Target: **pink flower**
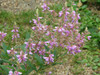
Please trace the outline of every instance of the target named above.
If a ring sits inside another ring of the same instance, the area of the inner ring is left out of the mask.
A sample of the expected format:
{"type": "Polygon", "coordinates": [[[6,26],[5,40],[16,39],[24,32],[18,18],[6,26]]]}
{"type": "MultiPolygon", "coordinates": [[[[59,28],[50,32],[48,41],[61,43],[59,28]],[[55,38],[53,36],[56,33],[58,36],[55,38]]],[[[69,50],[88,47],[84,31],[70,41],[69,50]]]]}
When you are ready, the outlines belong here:
{"type": "Polygon", "coordinates": [[[44,18],[42,17],[38,17],[38,21],[40,21],[40,19],[44,18]]]}
{"type": "Polygon", "coordinates": [[[74,10],[72,13],[74,17],[76,16],[76,12],[74,10]]]}
{"type": "Polygon", "coordinates": [[[52,30],[55,32],[58,30],[58,27],[54,27],[56,28],[52,30]]]}
{"type": "Polygon", "coordinates": [[[77,53],[80,53],[81,51],[78,46],[74,45],[70,46],[67,46],[68,52],[69,52],[74,55],[77,53]]]}
{"type": "Polygon", "coordinates": [[[10,49],[12,50],[7,50],[7,53],[10,54],[16,54],[18,52],[16,51],[12,48],[10,49]]]}
{"type": "Polygon", "coordinates": [[[37,24],[37,22],[34,18],[33,20],[34,24],[37,24]]]}
{"type": "Polygon", "coordinates": [[[15,38],[19,38],[20,37],[18,33],[19,31],[18,32],[19,27],[14,27],[14,29],[10,32],[13,32],[12,39],[13,41],[15,38]]]}
{"type": "Polygon", "coordinates": [[[14,71],[9,71],[9,74],[7,75],[14,75],[13,72],[14,71]]]}
{"type": "Polygon", "coordinates": [[[27,42],[23,43],[26,44],[26,47],[24,48],[28,49],[29,47],[29,51],[30,50],[35,47],[36,44],[32,43],[31,44],[32,40],[31,42],[27,42]]]}
{"type": "Polygon", "coordinates": [[[90,40],[92,40],[90,38],[92,37],[90,36],[87,37],[89,41],[90,40]]]}
{"type": "Polygon", "coordinates": [[[66,30],[64,28],[60,27],[58,30],[58,32],[64,32],[66,30]]]}
{"type": "Polygon", "coordinates": [[[52,47],[55,46],[57,47],[58,46],[58,42],[55,41],[58,39],[55,38],[51,40],[50,43],[50,48],[54,48],[52,47]]]}
{"type": "Polygon", "coordinates": [[[6,35],[7,33],[0,32],[0,41],[2,41],[6,35]]]}
{"type": "Polygon", "coordinates": [[[37,29],[35,28],[37,27],[32,27],[33,30],[37,29]]]}
{"type": "Polygon", "coordinates": [[[10,32],[18,32],[18,30],[16,29],[14,29],[10,32]]]}
{"type": "Polygon", "coordinates": [[[30,19],[29,23],[33,22],[31,21],[30,19]]]}
{"type": "Polygon", "coordinates": [[[72,5],[76,5],[74,2],[72,5]]]}
{"type": "Polygon", "coordinates": [[[53,10],[48,10],[52,13],[55,11],[53,10]]]}
{"type": "Polygon", "coordinates": [[[16,55],[20,64],[21,62],[26,61],[27,57],[26,58],[27,54],[24,54],[22,50],[20,53],[20,55],[16,55]]]}
{"type": "Polygon", "coordinates": [[[44,50],[40,50],[39,53],[40,55],[44,55],[46,53],[45,48],[44,50]]]}
{"type": "Polygon", "coordinates": [[[80,19],[80,14],[79,15],[78,13],[77,18],[80,19]]]}
{"type": "Polygon", "coordinates": [[[23,73],[16,71],[15,70],[14,75],[21,75],[23,73]]]}
{"type": "Polygon", "coordinates": [[[66,17],[69,13],[70,15],[70,13],[66,11],[65,15],[66,13],[66,17]]]}
{"type": "Polygon", "coordinates": [[[70,28],[73,29],[74,27],[74,25],[70,23],[69,24],[70,28]]]}
{"type": "Polygon", "coordinates": [[[48,64],[50,64],[50,62],[54,62],[54,57],[53,59],[54,55],[52,54],[50,54],[49,57],[43,57],[47,63],[48,64]]]}
{"type": "Polygon", "coordinates": [[[13,34],[12,36],[12,40],[16,39],[14,38],[19,38],[20,37],[19,34],[13,34]]]}
{"type": "Polygon", "coordinates": [[[61,17],[63,15],[63,11],[60,11],[59,13],[59,17],[61,17]]]}
{"type": "Polygon", "coordinates": [[[70,32],[71,31],[66,30],[65,32],[67,37],[68,35],[69,37],[70,32]]]}
{"type": "Polygon", "coordinates": [[[51,70],[48,74],[49,75],[53,74],[52,73],[51,70]]]}
{"type": "Polygon", "coordinates": [[[29,50],[29,54],[31,55],[34,54],[30,51],[32,50],[29,50]]]}
{"type": "Polygon", "coordinates": [[[15,70],[13,74],[13,71],[9,71],[9,74],[7,75],[21,75],[23,73],[16,71],[15,70]]]}
{"type": "Polygon", "coordinates": [[[46,34],[48,37],[50,34],[50,32],[48,30],[46,34]]]}
{"type": "Polygon", "coordinates": [[[43,9],[43,11],[51,9],[45,4],[47,3],[43,3],[43,5],[41,6],[43,9]]]}
{"type": "Polygon", "coordinates": [[[43,43],[46,45],[47,46],[50,42],[51,41],[47,41],[43,43]]]}

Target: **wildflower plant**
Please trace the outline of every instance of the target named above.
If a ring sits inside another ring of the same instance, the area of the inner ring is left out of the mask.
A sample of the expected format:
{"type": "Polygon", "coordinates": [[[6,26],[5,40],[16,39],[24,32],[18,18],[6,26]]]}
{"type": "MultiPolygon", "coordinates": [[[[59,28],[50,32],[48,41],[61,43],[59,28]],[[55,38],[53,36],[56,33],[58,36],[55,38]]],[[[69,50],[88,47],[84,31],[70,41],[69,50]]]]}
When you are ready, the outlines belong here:
{"type": "Polygon", "coordinates": [[[0,45],[1,43],[4,39],[5,38],[7,33],[1,32],[0,30],[0,45]]]}
{"type": "MultiPolygon", "coordinates": [[[[68,6],[63,6],[62,10],[61,10],[57,12],[49,7],[53,7],[51,6],[45,3],[43,3],[42,7],[41,5],[42,11],[39,10],[38,8],[36,11],[36,18],[33,19],[29,22],[34,24],[33,25],[31,28],[32,33],[30,35],[31,37],[24,41],[24,45],[19,46],[17,50],[16,50],[13,48],[10,49],[12,50],[7,49],[8,56],[10,56],[14,59],[9,58],[15,63],[10,62],[9,64],[12,64],[14,68],[13,67],[14,72],[10,70],[9,71],[9,75],[15,75],[24,74],[28,75],[32,70],[35,70],[36,72],[42,68],[46,65],[51,65],[51,64],[56,62],[55,59],[56,53],[55,55],[54,49],[61,49],[60,52],[63,48],[64,49],[66,54],[72,54],[74,55],[81,52],[81,50],[84,45],[85,41],[88,41],[85,38],[86,33],[79,33],[79,31],[80,23],[78,21],[80,18],[79,14],[71,8],[66,7],[68,6]],[[43,16],[39,16],[39,12],[43,12],[41,13],[46,14],[43,16]],[[49,24],[48,25],[48,20],[51,23],[49,24]],[[38,67],[40,68],[37,68],[38,67]]],[[[17,41],[17,38],[21,37],[19,35],[18,27],[14,26],[14,29],[11,31],[13,32],[12,39],[13,41],[17,41]]],[[[4,33],[3,32],[0,39],[4,38],[6,34],[4,33]]],[[[87,36],[88,40],[90,40],[91,36],[87,36]]],[[[52,73],[48,74],[50,75],[52,73]]]]}
{"type": "Polygon", "coordinates": [[[12,38],[13,42],[15,39],[17,43],[17,38],[21,37],[20,36],[18,32],[20,31],[18,31],[19,27],[14,26],[14,29],[10,32],[13,32],[12,38]]]}
{"type": "MultiPolygon", "coordinates": [[[[41,43],[47,46],[51,49],[53,49],[55,47],[61,47],[66,49],[67,50],[69,51],[67,52],[75,55],[77,53],[81,52],[81,48],[83,47],[85,40],[86,42],[85,36],[86,34],[85,33],[81,33],[80,35],[79,31],[80,23],[78,21],[80,18],[79,14],[72,9],[65,6],[63,7],[61,11],[57,12],[54,10],[50,9],[50,8],[46,3],[42,5],[43,11],[44,14],[45,12],[45,17],[44,17],[46,20],[47,23],[47,19],[48,20],[50,21],[52,25],[47,25],[44,23],[42,23],[42,19],[40,20],[39,20],[34,19],[33,22],[34,23],[32,28],[35,35],[36,39],[42,40],[41,42],[43,42],[41,43]],[[50,20],[49,19],[49,15],[48,17],[46,14],[52,15],[52,20],[50,20]],[[44,40],[41,39],[45,39],[45,42],[44,40]]],[[[39,18],[38,15],[39,16],[37,12],[37,19],[39,18]]],[[[37,41],[39,42],[41,41],[37,41]]]]}

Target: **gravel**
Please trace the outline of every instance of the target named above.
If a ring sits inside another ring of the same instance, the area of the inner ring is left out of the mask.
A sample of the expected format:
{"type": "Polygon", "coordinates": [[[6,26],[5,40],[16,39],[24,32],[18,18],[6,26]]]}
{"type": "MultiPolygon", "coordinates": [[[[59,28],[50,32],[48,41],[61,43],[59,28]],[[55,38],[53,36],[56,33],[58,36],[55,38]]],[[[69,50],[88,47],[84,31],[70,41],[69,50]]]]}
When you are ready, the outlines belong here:
{"type": "MultiPolygon", "coordinates": [[[[45,0],[0,0],[0,10],[7,10],[7,11],[11,11],[11,12],[20,12],[20,11],[34,10],[36,6],[40,5],[41,2],[45,0]]],[[[51,2],[57,1],[57,2],[62,0],[46,0],[51,2]]],[[[63,0],[62,1],[63,1],[63,0]]]]}

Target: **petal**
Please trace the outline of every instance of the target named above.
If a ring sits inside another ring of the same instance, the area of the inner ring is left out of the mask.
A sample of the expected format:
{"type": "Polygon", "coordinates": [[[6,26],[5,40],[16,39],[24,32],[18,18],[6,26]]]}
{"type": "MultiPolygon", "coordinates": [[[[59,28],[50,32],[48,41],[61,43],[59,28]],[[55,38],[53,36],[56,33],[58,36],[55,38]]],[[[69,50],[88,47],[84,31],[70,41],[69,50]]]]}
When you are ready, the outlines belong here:
{"type": "Polygon", "coordinates": [[[11,50],[7,50],[7,53],[10,54],[11,50]]]}
{"type": "Polygon", "coordinates": [[[46,60],[44,61],[49,61],[49,57],[42,57],[46,60]]]}

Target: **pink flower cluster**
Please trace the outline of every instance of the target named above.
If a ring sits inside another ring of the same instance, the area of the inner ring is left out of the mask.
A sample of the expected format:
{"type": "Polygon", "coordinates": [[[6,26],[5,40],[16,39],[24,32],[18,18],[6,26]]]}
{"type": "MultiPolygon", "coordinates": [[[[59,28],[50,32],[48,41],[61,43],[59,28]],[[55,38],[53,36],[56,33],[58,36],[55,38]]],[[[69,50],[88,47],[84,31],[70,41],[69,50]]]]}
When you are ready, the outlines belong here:
{"type": "Polygon", "coordinates": [[[23,54],[25,53],[22,51],[21,50],[20,55],[16,55],[18,59],[19,63],[21,63],[27,60],[27,54],[23,54]]]}
{"type": "Polygon", "coordinates": [[[7,75],[21,75],[23,73],[16,71],[13,72],[12,70],[8,72],[10,73],[7,75]]]}
{"type": "Polygon", "coordinates": [[[32,39],[31,39],[27,42],[25,42],[26,46],[25,48],[27,49],[26,53],[29,52],[29,54],[33,54],[31,51],[33,50],[36,44],[32,43],[32,39]],[[29,50],[29,51],[28,52],[28,50],[29,50]]]}
{"type": "Polygon", "coordinates": [[[12,54],[13,55],[17,53],[17,51],[15,51],[12,47],[11,50],[7,50],[8,55],[9,54],[12,54]]]}
{"type": "Polygon", "coordinates": [[[47,53],[44,47],[44,45],[47,43],[40,41],[37,43],[33,43],[31,38],[28,42],[25,42],[26,46],[26,50],[27,48],[26,53],[29,52],[29,54],[37,53],[39,55],[43,55],[45,57],[42,57],[46,60],[47,64],[50,64],[50,62],[54,62],[54,58],[53,57],[54,55],[49,53],[48,51],[47,53]],[[45,54],[48,54],[49,56],[50,57],[46,57],[45,54]]]}
{"type": "Polygon", "coordinates": [[[49,56],[47,57],[43,57],[47,63],[48,64],[50,64],[50,62],[54,62],[54,57],[53,59],[54,55],[53,54],[49,54],[49,56]]]}
{"type": "Polygon", "coordinates": [[[38,43],[34,43],[30,40],[33,40],[31,39],[27,42],[25,42],[26,46],[25,48],[27,49],[26,52],[27,53],[28,52],[30,54],[37,53],[40,55],[45,55],[46,52],[45,51],[43,42],[39,41],[38,43]],[[33,52],[34,53],[32,53],[32,52],[33,52]]]}
{"type": "MultiPolygon", "coordinates": [[[[53,26],[42,24],[40,19],[39,18],[38,16],[37,19],[39,20],[33,19],[34,26],[32,28],[34,32],[35,36],[34,38],[39,40],[44,39],[47,41],[41,41],[42,43],[43,44],[39,45],[38,44],[40,41],[35,42],[38,43],[34,45],[36,45],[36,47],[34,47],[35,52],[37,52],[41,53],[41,49],[44,53],[45,51],[43,45],[45,45],[49,47],[51,49],[53,49],[55,47],[59,47],[66,48],[71,54],[75,54],[81,52],[80,48],[83,47],[85,41],[86,41],[85,37],[85,33],[80,34],[79,32],[79,28],[80,24],[78,21],[80,18],[79,14],[77,14],[74,10],[73,12],[70,8],[66,8],[68,7],[62,9],[62,10],[57,13],[53,10],[49,10],[50,8],[44,3],[42,6],[43,10],[43,11],[47,11],[48,12],[44,12],[45,14],[49,14],[47,13],[51,12],[51,16],[52,15],[54,16],[52,22],[53,21],[55,22],[52,23],[56,24],[54,23],[56,22],[58,25],[53,27],[53,26]],[[55,14],[52,14],[54,11],[55,13],[55,14]],[[57,14],[59,15],[57,16],[54,15],[57,14]],[[49,8],[48,10],[47,9],[48,8],[49,8]],[[59,18],[57,17],[59,16],[59,18]],[[55,20],[57,21],[55,21],[53,20],[55,20]]],[[[49,17],[45,16],[47,17],[43,16],[46,18],[47,21],[49,17]]],[[[89,38],[91,37],[88,37],[89,41],[90,40],[89,38]]]]}
{"type": "Polygon", "coordinates": [[[48,4],[44,3],[43,4],[41,7],[43,8],[43,11],[51,9],[46,5],[48,4]]]}
{"type": "Polygon", "coordinates": [[[0,42],[3,40],[7,33],[0,32],[0,42]]]}
{"type": "MultiPolygon", "coordinates": [[[[44,58],[46,62],[48,63],[46,64],[51,64],[49,63],[54,62],[54,55],[49,52],[47,52],[44,46],[44,45],[48,47],[52,50],[54,49],[52,48],[58,47],[58,48],[60,47],[65,49],[68,50],[66,53],[70,53],[74,55],[77,53],[80,53],[85,41],[86,41],[85,36],[86,34],[85,33],[81,33],[80,35],[79,31],[80,23],[78,21],[80,18],[79,14],[78,14],[74,11],[73,11],[69,8],[66,7],[62,9],[62,10],[57,13],[56,14],[55,10],[48,10],[51,9],[47,6],[48,5],[44,3],[42,6],[43,10],[43,11],[47,11],[43,13],[48,14],[52,13],[51,14],[53,18],[50,21],[48,16],[44,16],[44,17],[48,22],[48,20],[53,24],[51,25],[46,25],[46,23],[43,23],[41,19],[43,19],[43,17],[38,17],[38,13],[37,15],[37,19],[33,19],[31,22],[33,21],[33,25],[32,29],[34,34],[33,38],[32,38],[27,42],[25,42],[26,46],[26,53],[32,54],[36,53],[40,56],[41,55],[43,55],[43,60],[44,58]],[[56,24],[58,25],[55,25],[56,24]],[[49,56],[46,56],[47,55],[49,56]]],[[[90,40],[91,36],[88,36],[88,40],[90,40]]]]}
{"type": "Polygon", "coordinates": [[[76,54],[74,53],[78,53],[81,52],[80,48],[78,46],[74,45],[70,46],[67,46],[68,52],[69,54],[69,52],[74,55],[76,54]]]}
{"type": "Polygon", "coordinates": [[[18,33],[19,31],[18,30],[19,28],[15,26],[14,25],[14,29],[10,32],[13,32],[12,39],[13,41],[15,38],[19,38],[20,37],[18,33]]]}

